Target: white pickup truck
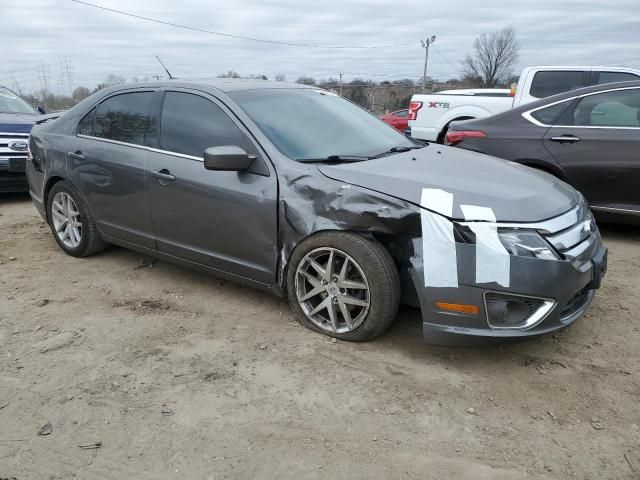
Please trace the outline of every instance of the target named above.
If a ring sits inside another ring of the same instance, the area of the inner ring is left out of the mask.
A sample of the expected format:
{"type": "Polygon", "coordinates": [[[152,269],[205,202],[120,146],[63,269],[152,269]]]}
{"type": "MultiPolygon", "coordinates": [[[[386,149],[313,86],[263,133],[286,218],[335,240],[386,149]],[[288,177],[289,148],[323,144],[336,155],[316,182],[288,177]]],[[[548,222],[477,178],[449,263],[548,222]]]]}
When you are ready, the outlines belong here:
{"type": "Polygon", "coordinates": [[[443,142],[449,124],[454,121],[486,117],[548,96],[591,85],[636,80],[640,79],[640,71],[627,68],[590,66],[586,67],[572,66],[541,66],[524,68],[515,89],[471,89],[449,90],[431,94],[416,94],[412,96],[408,112],[409,126],[412,137],[423,140],[443,142]]]}

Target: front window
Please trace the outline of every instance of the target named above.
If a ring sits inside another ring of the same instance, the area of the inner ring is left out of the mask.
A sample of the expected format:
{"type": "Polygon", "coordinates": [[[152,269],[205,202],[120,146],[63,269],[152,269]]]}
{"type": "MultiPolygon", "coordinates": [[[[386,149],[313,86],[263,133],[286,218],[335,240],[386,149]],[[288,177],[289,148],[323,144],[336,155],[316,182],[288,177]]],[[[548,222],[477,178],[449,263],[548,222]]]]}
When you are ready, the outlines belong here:
{"type": "Polygon", "coordinates": [[[12,91],[4,87],[0,86],[0,113],[20,114],[37,115],[37,113],[31,106],[12,91]]]}
{"type": "Polygon", "coordinates": [[[416,144],[407,137],[367,112],[339,96],[326,91],[310,89],[261,89],[256,90],[239,91],[228,93],[232,97],[270,140],[284,155],[297,160],[322,159],[334,156],[366,158],[396,149],[405,149],[416,148],[416,144]]]}

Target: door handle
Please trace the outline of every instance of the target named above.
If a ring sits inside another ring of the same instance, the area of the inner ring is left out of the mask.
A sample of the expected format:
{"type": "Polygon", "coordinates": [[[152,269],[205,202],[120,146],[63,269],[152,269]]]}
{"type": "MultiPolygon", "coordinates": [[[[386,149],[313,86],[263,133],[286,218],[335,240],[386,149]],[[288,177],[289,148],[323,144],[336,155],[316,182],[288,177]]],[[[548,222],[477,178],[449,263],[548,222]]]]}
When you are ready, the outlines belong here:
{"type": "Polygon", "coordinates": [[[566,143],[573,143],[577,142],[581,140],[580,138],[572,135],[561,135],[563,136],[559,136],[551,137],[550,140],[555,142],[566,143]]]}
{"type": "Polygon", "coordinates": [[[68,152],[68,156],[73,159],[75,160],[79,160],[80,161],[85,160],[85,157],[80,150],[75,152],[68,152]]]}
{"type": "Polygon", "coordinates": [[[167,169],[162,169],[158,171],[151,171],[151,174],[162,182],[175,181],[176,177],[170,173],[167,169]]]}

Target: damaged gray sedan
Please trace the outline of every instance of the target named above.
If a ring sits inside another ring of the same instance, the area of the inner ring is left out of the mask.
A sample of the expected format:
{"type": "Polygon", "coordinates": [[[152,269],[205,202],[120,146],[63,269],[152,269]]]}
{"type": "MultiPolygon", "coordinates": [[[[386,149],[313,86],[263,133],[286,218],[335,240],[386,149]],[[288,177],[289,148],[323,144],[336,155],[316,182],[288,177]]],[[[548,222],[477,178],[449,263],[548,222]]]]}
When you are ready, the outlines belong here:
{"type": "Polygon", "coordinates": [[[318,88],[276,82],[235,80],[210,83],[162,82],[113,87],[96,93],[59,118],[33,128],[27,172],[32,201],[50,226],[56,242],[67,254],[82,258],[115,244],[288,297],[295,315],[308,328],[343,340],[364,341],[383,333],[392,324],[401,302],[421,309],[426,342],[442,344],[539,335],[567,326],[585,313],[606,270],[606,252],[584,197],[568,185],[544,173],[477,153],[431,144],[418,144],[343,98],[318,88]]]}

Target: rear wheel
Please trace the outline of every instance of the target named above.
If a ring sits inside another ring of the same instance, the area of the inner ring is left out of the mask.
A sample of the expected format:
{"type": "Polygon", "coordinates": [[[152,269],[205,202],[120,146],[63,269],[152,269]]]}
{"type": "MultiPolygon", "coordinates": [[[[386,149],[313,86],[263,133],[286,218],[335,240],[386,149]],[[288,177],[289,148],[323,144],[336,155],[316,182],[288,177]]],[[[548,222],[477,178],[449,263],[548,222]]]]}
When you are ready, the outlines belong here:
{"type": "Polygon", "coordinates": [[[83,257],[91,255],[104,249],[106,244],[100,237],[96,226],[87,206],[78,191],[69,182],[61,181],[54,185],[48,195],[47,214],[52,232],[56,241],[65,253],[77,257],[83,257]]]}
{"type": "Polygon", "coordinates": [[[294,312],[302,324],[311,329],[343,340],[356,341],[368,340],[384,332],[394,320],[398,309],[400,292],[398,272],[390,255],[380,244],[355,234],[343,232],[323,232],[310,237],[298,246],[291,257],[287,276],[289,301],[294,312]]]}

